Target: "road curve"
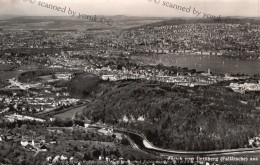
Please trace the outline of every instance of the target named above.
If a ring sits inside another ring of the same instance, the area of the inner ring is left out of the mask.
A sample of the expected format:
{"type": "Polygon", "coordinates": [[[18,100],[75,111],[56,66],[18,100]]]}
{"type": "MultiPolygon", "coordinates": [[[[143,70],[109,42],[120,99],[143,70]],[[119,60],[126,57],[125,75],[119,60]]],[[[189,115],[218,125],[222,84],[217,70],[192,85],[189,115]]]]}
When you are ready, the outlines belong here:
{"type": "Polygon", "coordinates": [[[135,146],[139,146],[137,147],[142,150],[147,151],[157,152],[161,154],[171,154],[186,155],[190,155],[209,156],[218,156],[232,154],[246,154],[251,153],[260,152],[260,148],[247,148],[231,149],[223,150],[205,151],[185,151],[175,150],[165,149],[157,147],[155,147],[152,143],[148,141],[144,135],[139,133],[128,131],[117,129],[114,130],[117,131],[121,133],[123,133],[131,139],[131,141],[135,143],[135,146]],[[140,144],[140,141],[142,141],[142,144],[140,144]]]}

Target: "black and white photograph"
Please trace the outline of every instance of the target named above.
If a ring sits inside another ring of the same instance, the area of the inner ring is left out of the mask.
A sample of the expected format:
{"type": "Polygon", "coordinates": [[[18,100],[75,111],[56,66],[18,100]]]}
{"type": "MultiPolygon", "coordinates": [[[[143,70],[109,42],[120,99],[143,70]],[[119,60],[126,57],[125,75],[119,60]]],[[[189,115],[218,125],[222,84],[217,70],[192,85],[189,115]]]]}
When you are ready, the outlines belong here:
{"type": "Polygon", "coordinates": [[[0,0],[0,165],[260,165],[260,0],[92,0],[0,0]]]}

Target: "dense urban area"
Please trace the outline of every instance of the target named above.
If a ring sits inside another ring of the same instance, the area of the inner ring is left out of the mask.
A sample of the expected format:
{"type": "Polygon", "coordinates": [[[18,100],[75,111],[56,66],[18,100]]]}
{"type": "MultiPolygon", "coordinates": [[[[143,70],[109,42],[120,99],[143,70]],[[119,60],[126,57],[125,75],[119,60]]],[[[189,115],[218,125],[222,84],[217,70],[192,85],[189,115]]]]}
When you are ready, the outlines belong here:
{"type": "MultiPolygon", "coordinates": [[[[4,164],[155,164],[197,164],[216,163],[214,153],[222,155],[236,151],[255,151],[260,149],[260,70],[255,74],[238,73],[234,74],[216,73],[209,68],[206,72],[192,68],[176,66],[175,57],[179,56],[205,58],[217,57],[238,60],[252,60],[260,62],[260,39],[259,22],[245,19],[239,24],[218,23],[201,20],[190,21],[179,19],[168,20],[155,23],[151,22],[143,25],[124,27],[118,26],[115,18],[115,27],[82,29],[72,28],[59,29],[51,28],[60,23],[58,19],[42,19],[24,18],[17,22],[11,19],[0,23],[0,149],[0,162],[4,164]],[[213,160],[201,160],[197,157],[209,156],[213,160]],[[164,62],[173,63],[167,67],[164,62]],[[40,30],[36,27],[45,26],[40,30]]],[[[70,20],[66,24],[81,24],[81,22],[70,20]]],[[[252,164],[259,159],[255,158],[247,163],[252,164]]]]}

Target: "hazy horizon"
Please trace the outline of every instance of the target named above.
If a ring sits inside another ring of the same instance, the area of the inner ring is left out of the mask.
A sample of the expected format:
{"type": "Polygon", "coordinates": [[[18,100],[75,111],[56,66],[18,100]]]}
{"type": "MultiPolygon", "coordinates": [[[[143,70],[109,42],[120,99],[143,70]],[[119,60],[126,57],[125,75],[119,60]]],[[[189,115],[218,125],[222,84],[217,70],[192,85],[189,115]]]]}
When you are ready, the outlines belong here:
{"type": "MultiPolygon", "coordinates": [[[[93,1],[87,0],[59,0],[55,1],[49,0],[36,0],[36,4],[31,4],[28,2],[24,2],[24,0],[0,0],[0,4],[1,8],[0,15],[21,16],[70,16],[67,12],[63,13],[50,9],[40,6],[37,4],[39,1],[47,3],[61,7],[65,7],[70,8],[78,13],[82,13],[90,15],[104,15],[111,16],[120,15],[127,16],[150,17],[179,17],[196,18],[192,11],[189,13],[175,9],[163,6],[162,4],[163,0],[158,4],[154,3],[154,1],[150,2],[147,0],[133,0],[129,1],[125,0],[97,0],[93,1]]],[[[218,16],[220,15],[223,17],[229,16],[232,17],[259,17],[259,0],[246,0],[248,1],[240,0],[221,0],[217,2],[212,0],[165,0],[167,2],[189,8],[193,9],[194,8],[200,12],[218,16]]]]}
{"type": "MultiPolygon", "coordinates": [[[[102,16],[114,17],[118,16],[129,17],[138,17],[143,18],[141,17],[154,18],[179,18],[196,19],[201,19],[203,18],[194,17],[178,16],[174,17],[176,16],[153,16],[137,15],[108,15],[102,14],[104,15],[102,15],[101,14],[96,16],[102,16]]],[[[4,17],[70,17],[72,16],[66,15],[10,15],[0,14],[0,18],[1,16],[4,17]]],[[[256,18],[260,19],[256,15],[255,17],[253,16],[225,16],[223,17],[238,18],[256,18]]]]}

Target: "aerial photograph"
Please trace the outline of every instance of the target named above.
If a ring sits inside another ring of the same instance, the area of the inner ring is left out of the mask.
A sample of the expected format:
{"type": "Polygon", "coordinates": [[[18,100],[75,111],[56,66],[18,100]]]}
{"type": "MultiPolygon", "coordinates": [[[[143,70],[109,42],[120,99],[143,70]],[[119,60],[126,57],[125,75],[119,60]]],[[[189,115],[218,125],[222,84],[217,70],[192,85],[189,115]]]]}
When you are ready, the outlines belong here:
{"type": "Polygon", "coordinates": [[[0,0],[0,165],[260,165],[260,0],[91,0],[0,0]]]}

